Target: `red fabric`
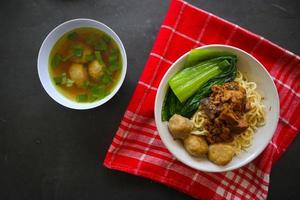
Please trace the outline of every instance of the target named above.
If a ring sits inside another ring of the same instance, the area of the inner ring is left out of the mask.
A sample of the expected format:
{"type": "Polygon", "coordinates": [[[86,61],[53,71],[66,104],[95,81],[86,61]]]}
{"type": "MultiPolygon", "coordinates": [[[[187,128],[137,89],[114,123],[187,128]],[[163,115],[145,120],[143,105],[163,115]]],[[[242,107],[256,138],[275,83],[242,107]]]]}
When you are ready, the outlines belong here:
{"type": "Polygon", "coordinates": [[[275,161],[282,155],[299,131],[300,125],[300,119],[297,113],[300,108],[300,61],[299,57],[265,39],[227,21],[190,5],[183,1],[173,0],[158,35],[134,94],[106,156],[104,163],[106,167],[123,171],[155,180],[200,199],[266,199],[268,190],[270,170],[275,161]],[[165,72],[176,59],[191,49],[202,45],[214,43],[227,44],[238,47],[252,54],[265,66],[272,76],[279,92],[281,109],[280,114],[280,120],[274,137],[263,153],[251,163],[241,168],[225,173],[204,173],[190,168],[175,159],[168,151],[162,143],[156,130],[154,119],[154,101],[158,85],[165,72]]]}

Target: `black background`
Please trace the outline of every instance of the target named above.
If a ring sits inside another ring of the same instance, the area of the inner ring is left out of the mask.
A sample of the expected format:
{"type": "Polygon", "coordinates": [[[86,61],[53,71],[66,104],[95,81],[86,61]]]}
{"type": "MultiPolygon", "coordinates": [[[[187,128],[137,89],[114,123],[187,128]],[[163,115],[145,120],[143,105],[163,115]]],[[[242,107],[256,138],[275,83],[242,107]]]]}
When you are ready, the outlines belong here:
{"type": "MultiPolygon", "coordinates": [[[[56,200],[123,199],[191,199],[186,195],[149,180],[104,168],[102,162],[123,114],[133,92],[170,2],[161,0],[26,0],[20,1],[14,0],[0,2],[0,5],[0,160],[0,199],[56,200]],[[59,24],[67,20],[80,17],[84,17],[98,20],[108,25],[119,35],[125,46],[128,58],[128,71],[124,84],[116,96],[103,106],[87,111],[79,111],[68,109],[57,104],[49,97],[43,89],[38,78],[36,62],[39,48],[47,33],[59,24]]],[[[299,33],[300,21],[300,5],[298,0],[267,0],[263,1],[253,0],[211,0],[193,1],[189,2],[252,31],[286,48],[295,53],[300,54],[300,37],[299,33]]],[[[298,191],[300,179],[299,172],[300,167],[299,154],[300,141],[299,136],[293,143],[283,157],[277,162],[272,171],[269,195],[268,199],[300,199],[300,195],[298,191]]]]}

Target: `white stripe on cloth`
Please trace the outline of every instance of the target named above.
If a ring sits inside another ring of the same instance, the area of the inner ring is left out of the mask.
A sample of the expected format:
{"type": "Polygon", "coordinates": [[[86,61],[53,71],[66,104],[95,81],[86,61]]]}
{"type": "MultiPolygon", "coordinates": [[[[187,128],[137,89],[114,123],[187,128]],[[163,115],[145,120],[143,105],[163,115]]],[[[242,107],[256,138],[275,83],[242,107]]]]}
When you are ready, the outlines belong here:
{"type": "Polygon", "coordinates": [[[280,118],[279,116],[280,120],[290,127],[294,130],[298,132],[299,131],[298,128],[297,128],[291,124],[290,124],[288,120],[280,116],[280,118]]]}
{"type": "MultiPolygon", "coordinates": [[[[155,130],[153,130],[149,128],[136,125],[133,125],[130,127],[139,131],[142,131],[149,134],[154,135],[155,130]]],[[[130,126],[129,125],[129,123],[127,123],[127,122],[123,120],[122,122],[121,120],[121,124],[126,127],[130,126]]]]}
{"type": "Polygon", "coordinates": [[[126,119],[130,120],[134,115],[135,117],[135,122],[142,123],[144,123],[150,126],[154,129],[156,130],[156,126],[155,121],[153,118],[143,116],[136,114],[135,113],[128,110],[124,113],[126,114],[124,115],[126,119]]]}
{"type": "Polygon", "coordinates": [[[288,81],[291,74],[292,76],[292,73],[290,72],[292,72],[294,68],[293,65],[298,61],[297,58],[298,57],[294,57],[291,61],[288,62],[288,64],[284,65],[283,70],[276,78],[279,80],[283,80],[285,77],[288,81]]]}
{"type": "MultiPolygon", "coordinates": [[[[168,49],[174,34],[177,27],[181,18],[183,11],[186,6],[187,3],[186,2],[182,2],[181,8],[180,8],[178,16],[175,22],[173,30],[169,37],[165,47],[162,54],[162,58],[165,55],[168,49]]],[[[139,160],[136,170],[135,168],[136,173],[140,170],[141,164],[146,157],[145,156],[151,145],[154,139],[154,137],[149,141],[149,145],[145,148],[144,154],[139,158],[139,160]]],[[[151,80],[149,84],[149,85],[153,85],[152,84],[156,77],[156,75],[159,69],[162,62],[162,59],[160,59],[158,64],[157,65],[155,69],[151,80]]],[[[145,92],[142,101],[141,99],[140,105],[136,112],[134,113],[138,113],[140,109],[140,106],[143,104],[145,96],[145,92]]]]}
{"type": "MultiPolygon", "coordinates": [[[[255,177],[243,168],[238,169],[238,172],[227,172],[226,174],[226,178],[229,180],[233,180],[233,182],[230,182],[230,186],[228,182],[220,182],[224,185],[224,189],[225,189],[227,193],[227,189],[229,186],[231,190],[234,191],[237,189],[239,189],[239,191],[237,191],[239,194],[244,195],[249,192],[249,186],[250,188],[253,184],[257,189],[261,188],[266,194],[267,192],[267,188],[262,186],[268,183],[262,183],[257,180],[258,179],[254,179],[255,177]]],[[[262,170],[255,172],[252,173],[256,176],[262,178],[262,174],[260,174],[258,173],[262,170]]]]}
{"type": "MultiPolygon", "coordinates": [[[[295,109],[299,103],[299,99],[300,100],[293,91],[286,88],[287,87],[282,87],[282,85],[276,82],[280,87],[281,85],[280,91],[281,91],[280,95],[281,103],[280,112],[281,116],[284,116],[284,118],[289,119],[293,114],[295,109]]],[[[299,79],[293,79],[291,83],[291,87],[294,91],[298,90],[299,91],[298,89],[300,85],[295,85],[298,80],[299,79]]],[[[289,80],[285,81],[288,82],[289,80]]],[[[292,76],[294,75],[289,75],[292,76]]]]}
{"type": "MultiPolygon", "coordinates": [[[[267,183],[269,183],[269,174],[265,173],[254,165],[255,164],[251,163],[247,165],[247,167],[250,171],[254,172],[257,176],[261,178],[267,183]]],[[[251,178],[253,178],[252,175],[249,174],[251,178]]],[[[259,184],[261,184],[260,182],[259,184]]]]}
{"type": "Polygon", "coordinates": [[[200,42],[203,36],[209,22],[212,16],[212,15],[213,14],[209,13],[205,21],[202,29],[201,30],[201,31],[198,36],[195,43],[196,43],[195,46],[195,48],[198,44],[202,44],[204,43],[200,42]]]}
{"type": "Polygon", "coordinates": [[[187,36],[187,35],[177,31],[173,28],[167,25],[162,25],[161,28],[167,29],[180,36],[195,43],[203,45],[204,44],[200,42],[193,38],[189,36],[187,36]]]}
{"type": "Polygon", "coordinates": [[[239,192],[238,189],[240,187],[239,180],[242,178],[236,172],[228,171],[225,176],[227,179],[228,183],[227,187],[223,188],[225,189],[224,197],[228,199],[229,198],[232,196],[234,197],[241,198],[243,194],[241,190],[239,192]]]}
{"type": "Polygon", "coordinates": [[[165,168],[165,172],[162,178],[163,181],[166,182],[167,182],[168,175],[173,164],[175,163],[176,159],[173,155],[173,158],[172,159],[165,168]]]}
{"type": "Polygon", "coordinates": [[[192,187],[193,185],[196,181],[199,175],[199,172],[195,171],[194,176],[193,176],[191,181],[189,185],[188,183],[186,186],[186,190],[189,191],[192,187]]]}
{"type": "Polygon", "coordinates": [[[149,54],[160,59],[165,62],[169,64],[173,64],[173,62],[165,58],[158,54],[154,53],[151,53],[149,54]]]}
{"type": "MultiPolygon", "coordinates": [[[[125,140],[125,142],[123,142],[123,146],[133,147],[142,151],[146,150],[145,149],[145,145],[137,143],[139,142],[143,142],[139,139],[141,138],[130,138],[133,142],[127,141],[129,140],[125,140]],[[134,141],[135,141],[137,142],[133,143],[134,141]]],[[[173,158],[171,154],[163,151],[158,150],[158,149],[153,148],[148,151],[148,152],[157,154],[165,157],[171,159],[173,158]]],[[[113,141],[117,144],[120,144],[120,140],[116,139],[116,141],[113,141]]]]}
{"type": "Polygon", "coordinates": [[[165,62],[169,64],[173,64],[173,62],[167,59],[156,53],[151,52],[150,55],[163,60],[165,62]]]}
{"type": "Polygon", "coordinates": [[[265,39],[264,37],[260,37],[259,41],[255,44],[253,48],[250,52],[250,54],[254,54],[253,53],[265,39]]]}
{"type": "Polygon", "coordinates": [[[269,72],[272,76],[277,78],[278,77],[280,76],[280,68],[282,68],[282,67],[287,65],[290,62],[289,57],[290,59],[290,55],[287,50],[284,50],[282,54],[277,59],[273,65],[269,72]]]}
{"type": "MultiPolygon", "coordinates": [[[[155,136],[156,135],[150,136],[148,136],[142,133],[141,131],[137,130],[131,130],[131,135],[128,136],[128,139],[135,140],[137,140],[144,143],[149,143],[147,142],[155,136]]],[[[166,149],[161,140],[159,139],[161,138],[158,138],[153,142],[152,146],[157,147],[162,149],[166,149]]],[[[123,131],[125,130],[121,127],[120,126],[121,131],[123,131]]],[[[163,152],[165,152],[164,150],[163,152]]]]}
{"type": "Polygon", "coordinates": [[[270,144],[275,148],[277,153],[280,154],[279,150],[277,145],[271,141],[270,140],[270,144]]]}
{"type": "Polygon", "coordinates": [[[245,167],[252,172],[251,174],[243,168],[238,169],[240,173],[241,174],[245,175],[249,180],[247,180],[243,177],[239,177],[241,178],[239,182],[238,181],[238,186],[241,186],[245,189],[239,188],[237,191],[238,193],[243,194],[244,197],[246,195],[249,200],[251,198],[249,197],[257,196],[255,197],[261,198],[267,194],[268,190],[267,184],[269,183],[269,178],[268,180],[269,175],[263,172],[257,168],[254,164],[250,163],[250,164],[245,167]],[[258,179],[255,179],[255,176],[262,178],[265,182],[266,183],[259,182],[258,179]],[[248,181],[252,181],[251,183],[248,181]]]}
{"type": "Polygon", "coordinates": [[[280,80],[276,79],[275,77],[271,76],[274,81],[283,86],[289,90],[293,93],[298,97],[300,97],[300,93],[299,93],[292,88],[288,85],[284,83],[280,80]]]}
{"type": "MultiPolygon", "coordinates": [[[[161,169],[166,169],[170,162],[166,160],[156,157],[135,151],[129,150],[131,149],[124,149],[126,148],[119,150],[118,154],[124,156],[135,159],[140,159],[143,155],[143,160],[141,160],[141,165],[143,162],[148,163],[163,168],[161,169]]],[[[192,180],[194,176],[194,170],[182,165],[178,165],[175,161],[173,167],[168,170],[173,171],[192,180]]],[[[217,185],[213,182],[205,177],[201,176],[199,176],[195,181],[205,186],[209,189],[215,192],[215,188],[217,188],[217,185]]],[[[134,173],[139,175],[139,171],[135,170],[134,173]]]]}
{"type": "Polygon", "coordinates": [[[150,85],[142,81],[138,81],[138,84],[142,85],[149,89],[156,91],[157,91],[157,88],[150,85]]]}
{"type": "Polygon", "coordinates": [[[216,192],[217,194],[223,197],[225,193],[225,192],[224,188],[219,186],[218,188],[217,186],[216,192]]]}
{"type": "MultiPolygon", "coordinates": [[[[113,142],[115,142],[119,144],[119,141],[116,136],[119,136],[121,139],[123,137],[124,131],[124,130],[119,127],[116,133],[116,135],[113,139],[113,142]]],[[[111,145],[108,151],[111,153],[114,152],[117,147],[116,147],[113,145],[111,145]]]]}
{"type": "MultiPolygon", "coordinates": [[[[132,150],[125,148],[121,148],[117,155],[119,155],[133,159],[139,160],[145,154],[137,151],[132,150]]],[[[147,159],[142,162],[145,162],[163,168],[168,165],[169,161],[148,155],[147,154],[147,159]],[[150,161],[147,160],[151,159],[150,160],[150,161]]],[[[141,171],[134,170],[133,173],[137,175],[139,175],[139,172],[141,171]]]]}
{"type": "Polygon", "coordinates": [[[229,43],[233,37],[236,32],[238,28],[238,25],[235,25],[231,32],[231,33],[225,42],[225,44],[229,44],[229,43]]]}
{"type": "MultiPolygon", "coordinates": [[[[132,124],[135,120],[136,122],[136,118],[139,118],[137,113],[139,112],[143,104],[146,97],[146,93],[144,93],[143,96],[140,101],[135,112],[132,112],[133,114],[131,118],[130,117],[131,122],[128,127],[126,131],[124,131],[124,132],[121,138],[122,138],[122,142],[121,140],[119,145],[111,152],[112,154],[110,162],[110,166],[114,160],[116,155],[117,155],[119,150],[121,150],[121,148],[129,132],[128,132],[133,124],[132,124]]],[[[150,84],[148,85],[151,85],[155,77],[157,72],[158,66],[157,66],[153,74],[153,77],[150,84]]],[[[152,122],[153,123],[151,120],[150,123],[152,122]]],[[[127,111],[125,114],[126,115],[127,111]]],[[[155,127],[155,122],[154,125],[155,127]]]]}

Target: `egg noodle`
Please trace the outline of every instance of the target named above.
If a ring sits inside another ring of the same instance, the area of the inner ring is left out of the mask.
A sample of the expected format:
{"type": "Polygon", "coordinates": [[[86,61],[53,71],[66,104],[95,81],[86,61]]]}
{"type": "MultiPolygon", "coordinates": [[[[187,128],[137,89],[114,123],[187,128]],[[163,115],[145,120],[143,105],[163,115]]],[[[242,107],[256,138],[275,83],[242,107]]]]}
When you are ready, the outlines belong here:
{"type": "MultiPolygon", "coordinates": [[[[251,144],[253,137],[254,133],[258,127],[264,126],[265,122],[266,114],[265,107],[262,102],[263,98],[256,90],[257,86],[255,82],[247,81],[247,78],[238,70],[236,78],[234,81],[238,82],[240,86],[244,88],[246,91],[247,102],[250,102],[251,108],[249,111],[244,114],[244,116],[249,125],[248,129],[239,135],[235,135],[233,141],[228,143],[234,147],[236,154],[243,150],[247,149],[251,144]]],[[[194,124],[195,129],[191,134],[200,135],[207,135],[208,131],[204,127],[205,122],[209,119],[204,112],[199,110],[192,116],[191,120],[194,124]]]]}

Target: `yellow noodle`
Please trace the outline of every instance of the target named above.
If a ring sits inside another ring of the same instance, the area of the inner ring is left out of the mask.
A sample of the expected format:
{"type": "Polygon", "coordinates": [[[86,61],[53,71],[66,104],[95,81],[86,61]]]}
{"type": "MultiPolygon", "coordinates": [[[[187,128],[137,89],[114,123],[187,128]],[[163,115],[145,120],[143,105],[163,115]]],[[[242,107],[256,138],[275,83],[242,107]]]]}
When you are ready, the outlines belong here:
{"type": "MultiPolygon", "coordinates": [[[[241,150],[245,150],[251,146],[251,142],[253,138],[254,134],[258,127],[263,126],[265,123],[266,114],[265,111],[265,107],[263,104],[263,99],[261,95],[256,91],[257,86],[255,82],[246,81],[248,79],[238,70],[237,76],[235,80],[242,87],[246,90],[247,101],[251,103],[251,108],[244,116],[250,127],[244,132],[238,135],[234,136],[234,140],[228,144],[232,145],[235,149],[238,154],[241,150]]],[[[198,110],[193,116],[191,120],[194,124],[195,129],[193,132],[200,135],[206,135],[208,132],[204,128],[204,123],[208,119],[203,111],[198,110]]]]}
{"type": "Polygon", "coordinates": [[[205,114],[205,113],[197,111],[193,116],[191,119],[191,120],[194,124],[194,132],[193,130],[192,134],[199,135],[207,135],[209,131],[205,130],[204,125],[208,119],[206,115],[205,114]]]}

